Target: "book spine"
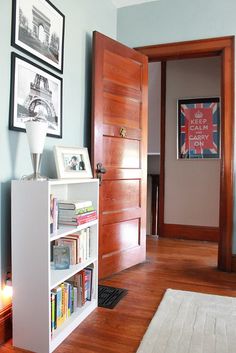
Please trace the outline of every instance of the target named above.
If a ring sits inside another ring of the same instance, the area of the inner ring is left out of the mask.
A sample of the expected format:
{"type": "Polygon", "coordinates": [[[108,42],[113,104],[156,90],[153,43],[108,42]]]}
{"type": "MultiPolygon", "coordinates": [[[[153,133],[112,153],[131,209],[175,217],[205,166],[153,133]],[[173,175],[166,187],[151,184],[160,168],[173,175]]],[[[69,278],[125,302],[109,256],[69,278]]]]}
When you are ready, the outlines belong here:
{"type": "Polygon", "coordinates": [[[62,323],[62,291],[60,287],[58,287],[57,290],[57,303],[56,301],[57,312],[56,317],[57,315],[57,324],[56,324],[58,328],[62,323]]]}
{"type": "Polygon", "coordinates": [[[74,301],[73,305],[73,309],[75,312],[78,307],[78,289],[75,285],[73,288],[73,295],[74,301]]]}
{"type": "Polygon", "coordinates": [[[58,205],[57,198],[53,198],[53,233],[55,233],[57,231],[58,227],[58,205]]]}
{"type": "Polygon", "coordinates": [[[87,218],[96,216],[97,218],[97,213],[96,211],[93,211],[89,212],[82,214],[76,216],[76,220],[80,220],[87,219],[87,218]]]}
{"type": "Polygon", "coordinates": [[[97,219],[97,216],[95,215],[91,215],[93,216],[89,216],[83,219],[81,219],[77,220],[77,225],[80,225],[85,224],[89,222],[93,221],[97,219]]]}
{"type": "Polygon", "coordinates": [[[55,303],[56,297],[55,299],[56,295],[53,293],[51,293],[51,334],[52,332],[52,335],[55,330],[55,307],[56,309],[55,303]]]}
{"type": "Polygon", "coordinates": [[[86,207],[73,210],[65,209],[61,209],[60,207],[59,212],[59,216],[62,217],[71,217],[69,218],[76,217],[78,215],[86,213],[93,211],[94,211],[94,207],[92,206],[88,207],[86,207]]]}
{"type": "Polygon", "coordinates": [[[92,206],[92,201],[88,200],[89,201],[80,201],[76,202],[64,201],[66,202],[59,201],[59,209],[71,210],[75,210],[83,208],[92,206]]]}
{"type": "Polygon", "coordinates": [[[86,242],[87,254],[87,258],[88,260],[91,256],[90,247],[90,228],[88,228],[90,227],[86,228],[86,242]]]}

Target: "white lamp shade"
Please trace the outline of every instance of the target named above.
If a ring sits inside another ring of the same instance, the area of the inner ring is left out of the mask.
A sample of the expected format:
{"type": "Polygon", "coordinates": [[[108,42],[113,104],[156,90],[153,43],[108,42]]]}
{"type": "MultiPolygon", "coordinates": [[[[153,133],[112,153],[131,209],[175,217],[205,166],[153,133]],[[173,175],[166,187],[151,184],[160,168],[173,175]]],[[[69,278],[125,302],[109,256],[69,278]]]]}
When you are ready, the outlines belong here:
{"type": "Polygon", "coordinates": [[[44,144],[48,126],[48,122],[36,121],[26,121],[25,124],[27,135],[30,151],[32,153],[37,153],[41,154],[43,152],[44,144]]]}

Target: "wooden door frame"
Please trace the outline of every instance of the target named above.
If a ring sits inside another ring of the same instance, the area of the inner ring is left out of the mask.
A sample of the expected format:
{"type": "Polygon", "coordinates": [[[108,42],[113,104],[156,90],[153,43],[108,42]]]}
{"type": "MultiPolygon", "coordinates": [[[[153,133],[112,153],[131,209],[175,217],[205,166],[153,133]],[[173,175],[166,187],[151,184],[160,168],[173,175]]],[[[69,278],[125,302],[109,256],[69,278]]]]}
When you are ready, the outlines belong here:
{"type": "MultiPolygon", "coordinates": [[[[165,73],[165,65],[166,61],[171,60],[217,56],[221,56],[221,151],[220,184],[219,226],[220,232],[219,237],[218,260],[218,269],[226,271],[231,271],[232,263],[232,246],[233,224],[233,175],[234,135],[234,36],[222,37],[198,40],[140,47],[135,49],[148,56],[149,62],[162,61],[162,72],[165,73]]],[[[159,206],[160,212],[160,232],[164,222],[164,179],[165,127],[162,119],[161,130],[161,161],[160,184],[160,202],[159,206]]],[[[161,112],[162,117],[166,115],[163,106],[161,112]]],[[[163,89],[164,95],[162,98],[162,104],[165,100],[165,93],[163,89]]]]}

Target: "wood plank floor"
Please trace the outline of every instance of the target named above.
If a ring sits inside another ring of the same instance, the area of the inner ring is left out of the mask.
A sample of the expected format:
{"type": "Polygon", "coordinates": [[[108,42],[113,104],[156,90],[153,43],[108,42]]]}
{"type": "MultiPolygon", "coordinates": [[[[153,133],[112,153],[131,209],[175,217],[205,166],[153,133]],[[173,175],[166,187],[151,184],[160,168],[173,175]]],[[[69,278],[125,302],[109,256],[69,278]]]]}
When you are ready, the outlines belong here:
{"type": "MultiPolygon", "coordinates": [[[[148,237],[147,244],[147,261],[102,281],[101,283],[128,289],[128,295],[112,310],[99,308],[86,319],[60,346],[54,353],[133,353],[137,350],[139,343],[167,288],[187,290],[236,297],[236,274],[220,272],[216,269],[217,257],[217,244],[204,242],[175,240],[169,239],[158,239],[154,237],[148,237]]],[[[10,341],[0,348],[0,352],[23,352],[22,350],[14,349],[10,341]]]]}

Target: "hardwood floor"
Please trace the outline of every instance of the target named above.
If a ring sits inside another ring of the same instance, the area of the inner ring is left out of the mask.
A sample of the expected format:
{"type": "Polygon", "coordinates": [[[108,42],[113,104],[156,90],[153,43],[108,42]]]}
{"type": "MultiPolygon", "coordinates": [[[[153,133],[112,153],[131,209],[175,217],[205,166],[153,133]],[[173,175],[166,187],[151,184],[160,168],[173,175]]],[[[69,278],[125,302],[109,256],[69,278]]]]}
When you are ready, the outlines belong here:
{"type": "MultiPolygon", "coordinates": [[[[195,291],[214,294],[232,296],[236,297],[236,274],[220,272],[216,269],[217,257],[217,244],[213,243],[182,240],[175,240],[164,238],[159,240],[154,237],[147,237],[147,258],[146,262],[126,270],[102,281],[100,283],[128,289],[128,293],[113,310],[99,308],[67,338],[54,353],[135,353],[144,334],[167,288],[195,291]]],[[[8,353],[13,352],[23,352],[22,350],[14,349],[10,341],[0,348],[0,352],[8,353]]]]}

